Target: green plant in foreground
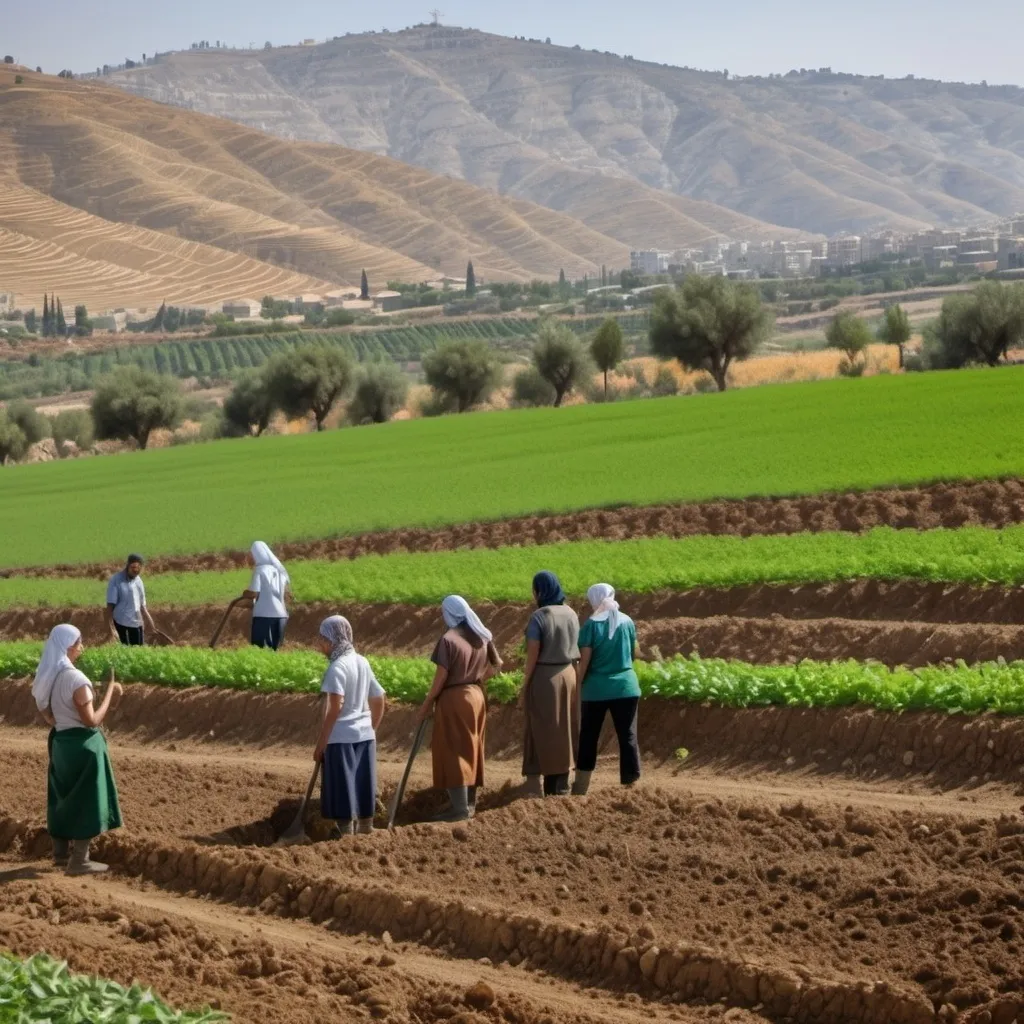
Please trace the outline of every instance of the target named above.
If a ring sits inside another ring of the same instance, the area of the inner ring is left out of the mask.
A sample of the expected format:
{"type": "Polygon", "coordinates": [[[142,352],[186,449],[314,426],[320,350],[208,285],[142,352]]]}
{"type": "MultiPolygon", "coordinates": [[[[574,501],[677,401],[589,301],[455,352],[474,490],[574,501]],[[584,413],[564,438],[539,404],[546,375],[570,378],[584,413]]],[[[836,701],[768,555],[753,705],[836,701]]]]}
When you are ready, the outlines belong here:
{"type": "Polygon", "coordinates": [[[71,973],[66,964],[39,953],[24,962],[0,951],[0,1020],[12,1024],[135,1024],[152,1021],[158,1024],[210,1024],[228,1020],[227,1015],[210,1009],[194,1012],[176,1011],[164,1004],[149,990],[136,985],[126,988],[114,982],[90,976],[71,973]]]}
{"type": "MultiPolygon", "coordinates": [[[[828,662],[803,661],[795,665],[758,665],[692,656],[635,664],[643,696],[740,708],[773,706],[834,707],[861,705],[893,712],[924,710],[964,713],[994,712],[1024,715],[1024,662],[944,665],[910,669],[856,661],[828,662]]],[[[326,664],[321,656],[308,651],[272,652],[250,647],[219,651],[191,648],[132,648],[110,645],[86,650],[78,664],[92,679],[102,680],[112,665],[121,681],[149,683],[180,688],[208,686],[266,693],[291,692],[316,693],[326,664]]],[[[427,694],[435,667],[426,659],[371,656],[368,661],[391,700],[419,704],[427,694]]],[[[25,678],[34,672],[43,646],[37,642],[0,643],[0,678],[25,678]]],[[[508,672],[492,678],[487,685],[490,698],[501,703],[513,702],[522,683],[521,672],[508,672]]]]}

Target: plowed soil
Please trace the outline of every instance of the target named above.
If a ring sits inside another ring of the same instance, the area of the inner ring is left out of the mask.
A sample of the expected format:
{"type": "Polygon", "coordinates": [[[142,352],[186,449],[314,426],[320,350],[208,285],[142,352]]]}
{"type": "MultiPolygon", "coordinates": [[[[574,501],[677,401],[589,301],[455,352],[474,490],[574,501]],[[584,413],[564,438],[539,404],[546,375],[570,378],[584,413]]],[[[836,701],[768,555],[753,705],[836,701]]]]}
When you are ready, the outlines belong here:
{"type": "MultiPolygon", "coordinates": [[[[664,1020],[1013,1021],[1024,985],[1024,830],[1017,779],[1024,759],[1024,724],[990,717],[882,716],[854,710],[791,717],[791,710],[733,714],[713,721],[712,709],[680,709],[669,725],[669,704],[644,706],[640,722],[648,773],[638,788],[622,791],[606,753],[589,797],[523,801],[514,787],[519,765],[500,749],[519,721],[496,721],[487,795],[475,820],[462,825],[412,824],[391,832],[284,849],[267,846],[287,821],[310,768],[308,749],[280,741],[263,752],[225,742],[230,694],[182,693],[159,706],[147,687],[131,687],[112,721],[111,746],[127,826],[96,843],[96,854],[114,867],[113,877],[74,882],[52,872],[44,860],[45,730],[0,728],[0,879],[0,932],[4,944],[26,955],[41,948],[121,981],[138,978],[183,1006],[216,1001],[244,1021],[276,1014],[287,1024],[331,1018],[467,1024],[664,1020]],[[683,738],[703,755],[681,765],[660,757],[683,738]],[[944,789],[937,788],[934,756],[947,747],[944,789]],[[203,711],[217,738],[197,743],[203,711]],[[981,750],[992,756],[988,783],[979,775],[981,750]],[[845,769],[833,747],[858,755],[845,769]],[[142,707],[153,717],[149,734],[139,727],[142,707]],[[735,756],[730,766],[721,755],[731,736],[735,756]]],[[[309,729],[310,700],[257,698],[242,716],[257,735],[272,717],[309,729]]],[[[400,770],[412,720],[401,710],[381,737],[381,773],[387,791],[400,770]]],[[[6,684],[0,695],[9,723],[24,714],[24,688],[6,684]]],[[[429,781],[425,757],[414,770],[410,806],[419,806],[429,781]]]]}
{"type": "MultiPolygon", "coordinates": [[[[307,559],[343,560],[366,554],[519,546],[578,540],[616,540],[646,536],[747,535],[834,531],[859,532],[878,526],[914,529],[975,525],[999,528],[1024,521],[1024,481],[1013,479],[1002,481],[946,483],[923,487],[792,498],[759,498],[683,504],[601,509],[554,515],[537,515],[498,521],[462,524],[440,529],[407,529],[276,545],[277,554],[284,560],[307,559]]],[[[234,569],[246,565],[246,551],[151,557],[147,567],[152,573],[234,569]]],[[[72,576],[105,579],[113,568],[106,563],[5,569],[4,576],[72,576]]]]}
{"type": "MultiPolygon", "coordinates": [[[[788,663],[807,658],[822,659],[868,658],[890,665],[920,665],[960,659],[970,662],[1024,658],[1024,589],[903,582],[861,581],[826,585],[740,587],[723,590],[707,589],[639,595],[619,595],[623,608],[635,617],[642,653],[692,653],[764,663],[788,663]]],[[[423,656],[431,651],[441,628],[438,608],[412,605],[350,605],[341,609],[351,620],[360,648],[366,653],[423,656]]],[[[103,643],[107,639],[101,608],[30,609],[0,611],[0,639],[41,639],[59,622],[72,622],[82,630],[88,643],[103,643]]],[[[179,643],[201,646],[209,641],[224,611],[220,606],[154,609],[159,625],[179,643]]],[[[524,604],[480,602],[477,607],[510,664],[517,660],[523,631],[533,607],[524,604]]],[[[340,610],[333,603],[294,605],[286,636],[287,645],[310,645],[323,618],[340,610]]],[[[222,634],[222,647],[247,643],[248,616],[237,610],[222,634]]],[[[587,613],[581,602],[574,602],[582,617],[587,613]]]]}

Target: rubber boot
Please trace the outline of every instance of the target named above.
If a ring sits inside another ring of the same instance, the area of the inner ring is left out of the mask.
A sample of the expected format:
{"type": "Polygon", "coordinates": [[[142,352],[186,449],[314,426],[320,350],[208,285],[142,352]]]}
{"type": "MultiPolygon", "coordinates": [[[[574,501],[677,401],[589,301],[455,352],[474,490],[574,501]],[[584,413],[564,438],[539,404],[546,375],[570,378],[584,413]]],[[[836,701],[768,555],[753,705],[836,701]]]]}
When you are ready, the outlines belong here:
{"type": "Polygon", "coordinates": [[[575,796],[583,796],[587,795],[591,781],[592,771],[588,771],[576,770],[571,792],[575,796]]]}
{"type": "Polygon", "coordinates": [[[53,862],[56,867],[67,867],[69,859],[70,849],[70,841],[66,839],[51,837],[53,849],[53,862]]]}
{"type": "Polygon", "coordinates": [[[344,838],[352,835],[354,831],[354,821],[351,819],[341,819],[336,821],[335,826],[335,833],[331,838],[344,838]]]}
{"type": "Polygon", "coordinates": [[[90,840],[72,840],[69,861],[65,874],[74,877],[108,872],[108,865],[93,861],[89,857],[90,840]]]}
{"type": "Polygon", "coordinates": [[[464,786],[447,788],[450,801],[450,808],[436,816],[433,820],[441,822],[456,822],[468,820],[470,816],[468,804],[468,787],[464,786]]]}
{"type": "Polygon", "coordinates": [[[476,812],[477,790],[477,786],[469,786],[467,790],[467,805],[470,819],[474,817],[476,812]]]}
{"type": "Polygon", "coordinates": [[[541,775],[525,775],[524,796],[528,798],[543,798],[544,794],[543,779],[541,775]]]}
{"type": "Polygon", "coordinates": [[[356,834],[362,835],[374,833],[373,822],[373,817],[358,819],[356,826],[356,834]]]}
{"type": "Polygon", "coordinates": [[[543,790],[545,796],[564,796],[569,795],[570,791],[569,778],[569,772],[544,776],[543,781],[543,790]]]}

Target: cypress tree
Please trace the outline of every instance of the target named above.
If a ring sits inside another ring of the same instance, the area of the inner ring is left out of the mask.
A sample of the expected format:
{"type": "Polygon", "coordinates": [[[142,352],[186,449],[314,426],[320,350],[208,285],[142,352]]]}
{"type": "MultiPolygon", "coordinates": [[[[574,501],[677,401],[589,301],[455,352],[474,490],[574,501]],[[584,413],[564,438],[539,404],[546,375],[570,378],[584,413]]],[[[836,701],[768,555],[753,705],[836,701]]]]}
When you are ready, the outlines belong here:
{"type": "Polygon", "coordinates": [[[474,297],[476,290],[475,273],[472,262],[470,260],[467,265],[466,276],[466,284],[465,293],[467,298],[474,297]]]}
{"type": "Polygon", "coordinates": [[[48,302],[48,298],[44,293],[44,301],[42,317],[42,325],[41,329],[43,338],[50,335],[50,314],[48,302]]]}
{"type": "Polygon", "coordinates": [[[59,298],[57,301],[57,312],[56,333],[62,337],[67,337],[67,325],[61,301],[59,298]]]}
{"type": "Polygon", "coordinates": [[[367,275],[365,269],[362,271],[361,282],[361,291],[360,298],[363,300],[369,300],[369,287],[367,275]]]}

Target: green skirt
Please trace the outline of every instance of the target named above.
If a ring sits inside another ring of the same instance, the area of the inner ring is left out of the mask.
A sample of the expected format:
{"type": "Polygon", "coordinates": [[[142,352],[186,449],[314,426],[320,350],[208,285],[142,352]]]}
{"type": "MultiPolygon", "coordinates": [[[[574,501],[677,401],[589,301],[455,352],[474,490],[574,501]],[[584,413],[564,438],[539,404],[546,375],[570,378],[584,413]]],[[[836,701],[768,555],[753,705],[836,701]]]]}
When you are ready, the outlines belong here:
{"type": "Polygon", "coordinates": [[[47,815],[47,828],[52,837],[70,840],[88,840],[122,824],[117,792],[105,737],[99,729],[73,728],[61,731],[51,730],[49,737],[49,756],[47,815]]]}

